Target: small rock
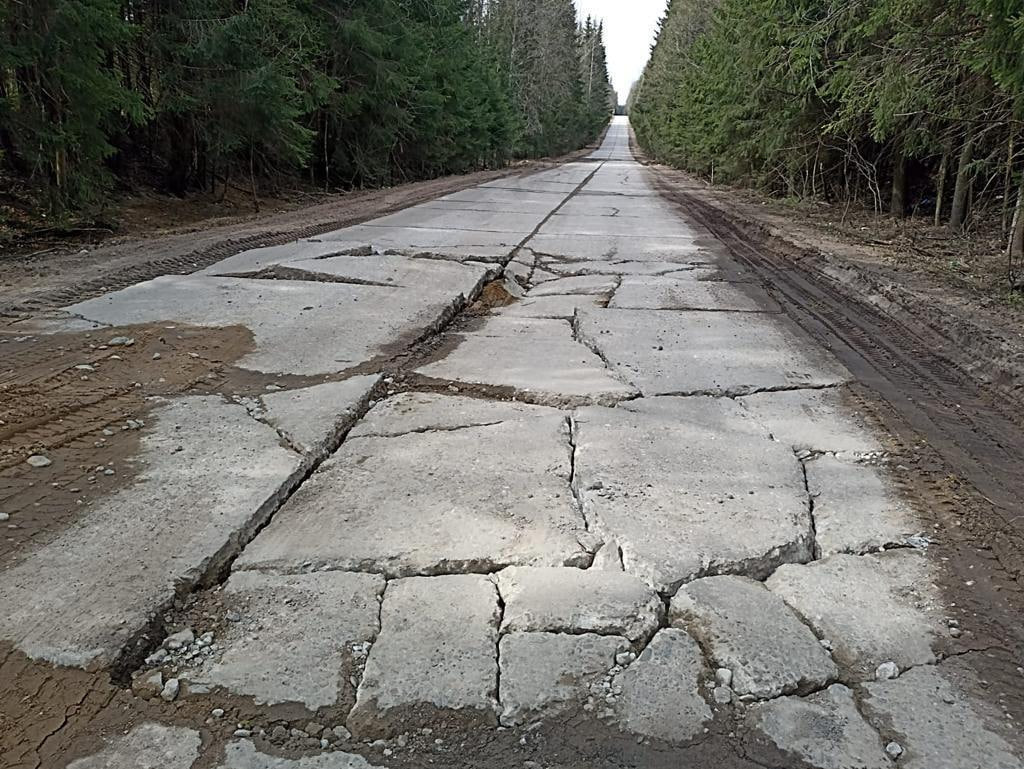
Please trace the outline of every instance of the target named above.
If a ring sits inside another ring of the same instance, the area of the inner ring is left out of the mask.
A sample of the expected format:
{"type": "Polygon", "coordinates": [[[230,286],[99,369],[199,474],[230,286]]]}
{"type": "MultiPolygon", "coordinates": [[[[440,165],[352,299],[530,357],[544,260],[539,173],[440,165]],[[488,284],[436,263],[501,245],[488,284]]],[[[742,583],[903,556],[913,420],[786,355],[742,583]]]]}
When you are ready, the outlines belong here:
{"type": "Polygon", "coordinates": [[[401,734],[395,739],[399,747],[406,747],[408,743],[408,736],[405,734],[401,734]]]}
{"type": "Polygon", "coordinates": [[[319,742],[321,749],[325,750],[329,747],[330,743],[326,738],[321,738],[319,742]]]}
{"type": "Polygon", "coordinates": [[[35,468],[44,468],[52,464],[52,462],[48,457],[41,455],[32,455],[25,461],[31,466],[35,468]]]}
{"type": "Polygon", "coordinates": [[[201,647],[207,647],[211,645],[213,641],[214,637],[214,633],[211,631],[203,633],[196,641],[196,644],[201,647]]]}
{"type": "Polygon", "coordinates": [[[888,661],[881,664],[876,668],[875,675],[875,679],[878,681],[894,679],[898,677],[900,673],[898,666],[893,661],[888,661]]]}
{"type": "Polygon", "coordinates": [[[114,435],[114,432],[108,428],[104,428],[102,431],[102,435],[109,437],[114,435]]]}
{"type": "Polygon", "coordinates": [[[177,697],[180,690],[180,681],[176,678],[171,678],[166,681],[160,694],[161,699],[167,702],[173,702],[177,697]]]}
{"type": "Polygon", "coordinates": [[[153,665],[158,665],[165,661],[168,656],[167,650],[163,648],[160,648],[150,655],[145,660],[146,664],[153,665]]]}
{"type": "Polygon", "coordinates": [[[716,683],[721,687],[730,687],[732,682],[733,675],[731,670],[727,668],[719,668],[716,670],[715,677],[716,683]]]}
{"type": "Polygon", "coordinates": [[[620,652],[615,655],[615,663],[621,667],[624,667],[632,663],[636,658],[636,654],[631,651],[623,651],[625,652],[620,652]]]}
{"type": "Polygon", "coordinates": [[[111,468],[107,468],[103,470],[103,474],[106,476],[111,476],[115,474],[115,470],[111,468]]]}
{"type": "Polygon", "coordinates": [[[161,671],[153,671],[137,676],[132,682],[132,689],[135,694],[145,699],[151,699],[161,695],[164,687],[164,683],[161,671]]]}
{"type": "Polygon", "coordinates": [[[289,732],[290,736],[295,739],[306,739],[310,736],[307,733],[300,729],[296,728],[292,728],[289,732]]]}
{"type": "Polygon", "coordinates": [[[248,729],[241,728],[234,730],[233,735],[234,737],[243,738],[247,738],[251,736],[251,731],[248,729]]]}
{"type": "Polygon", "coordinates": [[[163,644],[164,648],[170,650],[179,650],[193,643],[195,639],[194,633],[189,627],[167,637],[163,644]]]}
{"type": "Polygon", "coordinates": [[[886,745],[885,750],[888,755],[894,759],[900,758],[904,751],[901,745],[898,742],[892,741],[886,745]]]}
{"type": "Polygon", "coordinates": [[[821,639],[819,642],[820,644],[825,650],[830,652],[833,651],[833,646],[832,642],[828,639],[821,639]]]}
{"type": "Polygon", "coordinates": [[[220,708],[214,708],[211,712],[212,717],[217,718],[222,718],[225,714],[224,709],[220,708]]]}
{"type": "Polygon", "coordinates": [[[716,686],[713,692],[713,699],[718,704],[724,705],[729,704],[732,700],[732,690],[726,686],[716,686]]]}
{"type": "Polygon", "coordinates": [[[351,733],[345,726],[341,725],[337,725],[331,730],[335,736],[339,739],[347,741],[351,739],[351,733]]]}
{"type": "Polygon", "coordinates": [[[152,357],[152,360],[160,360],[162,357],[160,353],[154,353],[152,357]]]}
{"type": "Polygon", "coordinates": [[[229,610],[225,615],[225,619],[230,622],[240,622],[242,618],[237,612],[233,610],[229,610]]]}
{"type": "Polygon", "coordinates": [[[107,342],[107,346],[130,346],[134,345],[135,341],[133,338],[122,336],[118,336],[111,339],[107,342]]]}
{"type": "Polygon", "coordinates": [[[311,736],[318,737],[324,731],[324,727],[320,724],[316,722],[309,722],[305,727],[304,731],[311,736]]]}
{"type": "Polygon", "coordinates": [[[271,732],[271,738],[277,742],[284,742],[288,737],[288,731],[282,725],[275,725],[271,732]]]}
{"type": "Polygon", "coordinates": [[[9,520],[11,516],[7,513],[3,512],[1,513],[0,514],[0,522],[4,522],[9,520]]]}
{"type": "Polygon", "coordinates": [[[81,364],[74,367],[76,370],[89,372],[93,372],[96,370],[94,366],[87,364],[81,364]]]}

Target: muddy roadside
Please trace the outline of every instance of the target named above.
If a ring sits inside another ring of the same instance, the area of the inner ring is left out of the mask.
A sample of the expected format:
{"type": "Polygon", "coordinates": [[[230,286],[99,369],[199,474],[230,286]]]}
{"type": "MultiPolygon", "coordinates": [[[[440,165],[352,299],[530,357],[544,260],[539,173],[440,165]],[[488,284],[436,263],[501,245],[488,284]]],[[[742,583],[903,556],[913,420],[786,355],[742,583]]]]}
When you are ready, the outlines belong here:
{"type": "Polygon", "coordinates": [[[584,157],[600,144],[594,144],[564,156],[521,162],[508,167],[403,184],[390,188],[320,196],[311,204],[294,205],[274,213],[238,215],[195,220],[162,231],[134,232],[93,245],[87,239],[40,244],[19,250],[7,245],[0,253],[0,326],[40,311],[51,310],[166,274],[187,274],[248,249],[281,244],[347,227],[496,179],[539,172],[584,157]]]}

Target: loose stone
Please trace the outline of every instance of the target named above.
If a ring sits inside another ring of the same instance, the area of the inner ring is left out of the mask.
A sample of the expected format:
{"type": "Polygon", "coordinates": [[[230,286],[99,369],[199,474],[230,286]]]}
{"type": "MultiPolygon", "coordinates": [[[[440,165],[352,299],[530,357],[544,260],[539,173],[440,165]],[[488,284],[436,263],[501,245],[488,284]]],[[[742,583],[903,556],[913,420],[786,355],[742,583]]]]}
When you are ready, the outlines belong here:
{"type": "Polygon", "coordinates": [[[875,671],[875,679],[879,681],[892,679],[898,677],[900,672],[898,667],[894,662],[888,661],[879,665],[875,671]]]}
{"type": "Polygon", "coordinates": [[[898,759],[904,752],[902,746],[898,742],[892,741],[886,745],[885,749],[886,753],[894,759],[898,759]]]}
{"type": "Polygon", "coordinates": [[[160,694],[161,699],[167,702],[171,702],[175,700],[179,694],[180,686],[179,680],[176,678],[172,678],[166,681],[160,694]]]}
{"type": "Polygon", "coordinates": [[[53,463],[48,457],[41,455],[32,455],[25,461],[31,466],[35,468],[44,468],[49,466],[53,463]]]}

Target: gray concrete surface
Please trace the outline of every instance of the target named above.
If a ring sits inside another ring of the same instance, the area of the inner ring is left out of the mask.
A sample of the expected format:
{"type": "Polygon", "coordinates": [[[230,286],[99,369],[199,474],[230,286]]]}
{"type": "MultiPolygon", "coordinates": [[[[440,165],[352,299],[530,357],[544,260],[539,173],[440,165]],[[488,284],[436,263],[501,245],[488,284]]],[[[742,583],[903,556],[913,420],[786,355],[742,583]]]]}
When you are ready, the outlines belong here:
{"type": "Polygon", "coordinates": [[[792,693],[804,694],[819,689],[838,678],[838,669],[817,638],[778,596],[767,590],[762,583],[740,576],[720,576],[700,579],[683,586],[671,601],[670,618],[674,626],[686,628],[708,654],[715,667],[731,671],[731,690],[741,698],[769,699],[792,693]]]}
{"type": "Polygon", "coordinates": [[[783,565],[767,581],[766,585],[802,616],[820,638],[829,641],[835,659],[849,680],[871,680],[880,664],[892,661],[902,670],[913,666],[935,662],[936,644],[944,635],[945,626],[941,599],[925,555],[913,550],[896,550],[884,554],[864,556],[838,555],[806,565],[783,565]]]}
{"type": "Polygon", "coordinates": [[[557,413],[553,416],[526,417],[478,427],[404,434],[394,437],[351,438],[294,494],[236,562],[236,568],[295,571],[306,567],[372,571],[391,577],[466,572],[485,572],[509,565],[583,565],[590,557],[578,539],[585,534],[583,521],[576,509],[568,484],[571,470],[565,418],[557,413]]]}
{"type": "Polygon", "coordinates": [[[72,761],[66,769],[190,769],[199,756],[201,736],[198,731],[183,727],[175,727],[154,723],[143,723],[122,735],[108,739],[107,744],[101,751],[90,756],[72,761]]]}
{"type": "Polygon", "coordinates": [[[897,679],[870,683],[864,686],[863,709],[868,718],[896,740],[903,749],[898,764],[909,769],[1021,769],[1024,765],[1024,740],[1018,727],[992,705],[990,692],[981,697],[968,691],[967,686],[977,687],[976,673],[952,660],[938,665],[925,665],[906,672],[897,679]]]}
{"type": "Polygon", "coordinates": [[[459,718],[472,725],[495,723],[496,718],[498,673],[495,654],[500,616],[497,589],[486,577],[471,574],[434,577],[416,577],[389,582],[382,605],[380,634],[371,649],[358,691],[356,704],[348,718],[348,726],[354,734],[368,737],[393,736],[414,728],[430,726],[437,718],[459,718]]]}
{"type": "Polygon", "coordinates": [[[698,644],[683,630],[669,628],[660,630],[636,661],[613,679],[622,692],[615,702],[616,717],[622,730],[671,743],[687,743],[702,735],[714,715],[701,692],[709,676],[698,644]]]}
{"type": "Polygon", "coordinates": [[[29,656],[68,666],[104,666],[113,662],[129,640],[145,626],[156,611],[169,604],[178,592],[218,567],[266,518],[298,478],[303,464],[301,456],[282,446],[274,429],[253,419],[241,405],[230,404],[215,396],[181,398],[159,405],[148,416],[141,437],[141,454],[132,461],[135,476],[131,483],[95,504],[89,514],[3,572],[0,582],[0,640],[9,641],[29,656]]]}
{"type": "Polygon", "coordinates": [[[574,340],[571,325],[563,320],[505,317],[490,318],[482,328],[453,336],[458,346],[442,358],[417,369],[417,373],[428,377],[457,383],[511,388],[523,398],[540,404],[553,406],[595,404],[610,405],[637,394],[636,390],[613,376],[601,359],[585,346],[574,340]]]}
{"type": "Polygon", "coordinates": [[[552,717],[580,704],[586,699],[591,686],[605,676],[615,665],[615,655],[630,648],[626,638],[593,634],[531,633],[514,632],[503,636],[499,645],[501,720],[502,725],[520,725],[542,717],[552,717]]]}
{"type": "Polygon", "coordinates": [[[634,576],[615,571],[528,567],[511,567],[495,574],[495,581],[504,604],[501,632],[517,632],[593,633],[622,636],[633,642],[644,641],[652,635],[659,626],[664,610],[660,597],[646,584],[634,576]]]}
{"type": "Polygon", "coordinates": [[[792,452],[761,434],[739,406],[728,399],[677,399],[657,399],[648,412],[649,398],[631,403],[629,409],[581,408],[576,415],[575,486],[591,531],[620,544],[626,571],[642,578],[659,590],[671,593],[681,584],[698,577],[724,573],[739,573],[764,578],[783,562],[810,560],[813,543],[808,503],[802,471],[792,452]]]}
{"type": "Polygon", "coordinates": [[[233,574],[223,589],[222,600],[240,620],[224,623],[225,632],[215,636],[217,651],[199,658],[202,663],[179,674],[180,680],[188,686],[220,687],[234,694],[253,697],[257,703],[272,705],[299,701],[311,710],[343,702],[351,706],[355,694],[349,680],[354,673],[352,646],[372,643],[378,632],[378,615],[386,581],[379,575],[332,572],[283,576],[242,572],[233,574]]]}
{"type": "MultiPolygon", "coordinates": [[[[966,657],[944,658],[951,631],[935,549],[848,556],[896,543],[914,528],[878,455],[887,444],[865,419],[846,370],[777,311],[750,274],[654,189],[649,171],[634,160],[619,122],[590,159],[504,178],[376,220],[291,244],[247,251],[191,276],[167,276],[74,306],[65,329],[108,323],[243,325],[254,339],[240,366],[258,373],[318,375],[302,389],[240,398],[239,391],[163,403],[145,421],[134,480],[0,573],[0,640],[37,658],[108,672],[128,643],[148,628],[211,627],[215,637],[144,670],[116,699],[116,723],[173,722],[110,738],[106,751],[75,768],[147,766],[240,769],[366,769],[371,764],[582,768],[586,749],[610,766],[772,766],[1021,769],[1019,736],[999,709],[1015,674],[979,682],[966,657]],[[435,333],[487,281],[499,277],[514,302],[490,312],[480,302],[450,335],[413,349],[414,340],[435,333]],[[371,407],[332,456],[315,466],[363,407],[371,407]],[[666,601],[686,628],[663,627],[666,601]],[[330,380],[355,367],[366,379],[330,380]],[[406,375],[433,370],[436,381],[406,375]]],[[[244,392],[263,392],[250,376],[232,372],[244,392]]]]}
{"type": "Polygon", "coordinates": [[[891,769],[894,765],[885,752],[880,736],[861,716],[851,690],[840,684],[835,684],[822,691],[803,697],[784,697],[752,706],[746,716],[746,723],[751,730],[770,741],[779,749],[795,757],[814,769],[891,769]]]}

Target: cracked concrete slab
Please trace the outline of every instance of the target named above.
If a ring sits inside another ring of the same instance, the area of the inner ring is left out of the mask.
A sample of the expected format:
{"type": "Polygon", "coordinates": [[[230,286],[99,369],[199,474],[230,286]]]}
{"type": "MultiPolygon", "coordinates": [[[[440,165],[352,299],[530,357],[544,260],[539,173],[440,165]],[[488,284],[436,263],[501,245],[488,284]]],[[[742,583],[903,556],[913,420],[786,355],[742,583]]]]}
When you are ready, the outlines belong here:
{"type": "Polygon", "coordinates": [[[305,454],[319,457],[325,454],[339,432],[356,420],[357,415],[365,406],[374,388],[381,379],[376,375],[354,377],[340,382],[331,382],[300,389],[275,392],[262,395],[263,418],[286,438],[290,445],[305,454]]]}
{"type": "Polygon", "coordinates": [[[386,737],[434,724],[438,719],[457,720],[470,724],[496,724],[498,665],[495,655],[500,615],[497,590],[489,578],[473,575],[454,575],[437,577],[416,577],[389,582],[381,609],[381,631],[369,654],[354,706],[346,724],[359,737],[386,737]]]}
{"type": "Polygon", "coordinates": [[[381,228],[407,228],[441,230],[449,231],[468,230],[490,233],[508,233],[518,235],[517,242],[534,230],[552,209],[523,213],[514,212],[506,208],[500,211],[490,212],[480,210],[474,211],[469,215],[464,211],[424,206],[415,206],[373,220],[363,225],[381,228]]]}
{"type": "Polygon", "coordinates": [[[822,456],[805,463],[809,490],[814,500],[814,515],[819,558],[838,553],[862,554],[896,545],[906,545],[908,538],[922,532],[922,525],[910,505],[899,494],[884,474],[884,468],[850,462],[827,456],[822,456]]]}
{"type": "Polygon", "coordinates": [[[137,472],[131,484],[94,503],[88,515],[5,571],[0,584],[0,640],[10,641],[29,656],[67,666],[98,668],[115,662],[130,639],[183,590],[220,566],[265,520],[299,478],[304,462],[300,455],[282,446],[275,430],[252,419],[244,407],[211,395],[170,400],[154,408],[141,435],[141,453],[132,460],[137,472]]]}
{"type": "Polygon", "coordinates": [[[940,596],[925,556],[917,551],[897,550],[877,555],[856,556],[840,554],[805,565],[784,564],[767,581],[766,585],[802,616],[820,638],[829,641],[834,658],[845,675],[844,680],[871,680],[878,665],[893,661],[901,670],[935,661],[937,645],[945,626],[940,596]]]}
{"type": "Polygon", "coordinates": [[[767,699],[794,693],[803,694],[822,687],[838,678],[838,668],[814,635],[777,595],[770,592],[759,582],[740,576],[720,576],[700,579],[683,586],[671,601],[670,618],[674,626],[686,628],[707,652],[717,668],[726,668],[732,672],[731,689],[738,696],[767,699]]]}
{"type": "Polygon", "coordinates": [[[512,567],[495,574],[495,581],[505,606],[501,628],[503,633],[516,632],[590,633],[621,636],[632,642],[645,641],[659,626],[665,609],[660,597],[640,579],[622,572],[565,568],[512,567]]]}
{"type": "Polygon", "coordinates": [[[483,186],[479,186],[452,193],[437,199],[432,203],[448,205],[454,204],[491,205],[513,211],[522,209],[550,211],[557,207],[565,198],[564,193],[524,189],[510,190],[483,186]]]}
{"type": "Polygon", "coordinates": [[[614,684],[622,689],[614,705],[620,728],[628,732],[674,744],[688,743],[702,734],[714,715],[700,691],[708,675],[699,645],[683,630],[668,628],[659,631],[637,660],[615,677],[614,684]]]}
{"type": "Polygon", "coordinates": [[[925,665],[906,672],[896,679],[868,683],[863,688],[862,706],[865,714],[884,734],[892,736],[903,749],[898,765],[907,769],[1022,769],[1024,765],[1024,743],[1019,728],[989,702],[990,692],[982,698],[970,693],[969,683],[977,681],[977,674],[957,659],[934,665],[925,665]]]}
{"type": "Polygon", "coordinates": [[[858,710],[851,690],[840,684],[834,684],[825,690],[803,698],[792,696],[754,705],[747,711],[746,726],[763,739],[770,741],[776,747],[814,769],[890,769],[893,765],[885,753],[879,735],[863,718],[858,710]]]}
{"type": "Polygon", "coordinates": [[[501,674],[500,681],[501,723],[507,726],[520,725],[532,720],[555,716],[579,706],[587,697],[590,685],[604,677],[615,665],[615,655],[630,648],[625,638],[592,634],[528,633],[515,632],[501,637],[499,652],[501,674]]]}
{"type": "Polygon", "coordinates": [[[369,763],[362,756],[341,751],[332,751],[314,755],[309,755],[294,759],[280,757],[260,752],[250,740],[239,740],[228,744],[225,748],[224,762],[218,769],[386,769],[369,763]]]}
{"type": "Polygon", "coordinates": [[[752,285],[692,280],[682,280],[660,277],[624,277],[608,305],[612,309],[675,310],[709,310],[747,312],[780,312],[780,307],[762,288],[752,285]]]}
{"type": "Polygon", "coordinates": [[[66,769],[190,769],[199,756],[201,736],[198,731],[183,727],[175,727],[154,723],[143,723],[125,734],[109,739],[106,746],[98,753],[71,762],[66,769]]]}
{"type": "Polygon", "coordinates": [[[676,216],[651,210],[646,217],[614,217],[577,213],[564,214],[560,211],[551,216],[540,229],[539,234],[543,236],[573,235],[611,237],[621,241],[627,241],[632,238],[679,241],[673,244],[685,249],[695,246],[696,236],[692,229],[676,216]]]}
{"type": "Polygon", "coordinates": [[[580,295],[589,294],[593,295],[610,294],[617,286],[620,280],[615,276],[595,275],[591,276],[581,275],[554,279],[533,287],[528,293],[528,297],[543,297],[555,295],[576,294],[580,295]]]}
{"type": "Polygon", "coordinates": [[[670,276],[670,279],[695,281],[718,274],[717,268],[699,263],[652,261],[638,259],[626,260],[606,260],[572,261],[545,259],[540,264],[554,274],[569,276],[602,275],[627,276],[670,276]],[[686,279],[679,276],[685,275],[686,279]]]}
{"type": "Polygon", "coordinates": [[[862,454],[882,452],[883,446],[861,417],[847,401],[849,397],[844,388],[827,388],[827,389],[756,393],[738,399],[752,415],[765,426],[777,441],[797,451],[830,452],[845,454],[862,454]]]}
{"type": "Polygon", "coordinates": [[[517,317],[572,320],[578,308],[594,308],[602,306],[604,298],[598,295],[565,294],[567,295],[546,295],[536,296],[528,295],[518,302],[496,310],[495,314],[501,317],[517,317]]]}
{"type": "Polygon", "coordinates": [[[791,323],[778,316],[767,317],[749,313],[717,312],[671,312],[605,309],[581,311],[577,317],[577,333],[589,345],[598,350],[622,376],[635,385],[646,395],[669,394],[700,394],[737,395],[768,389],[829,386],[848,381],[851,375],[827,352],[799,334],[791,323]]]}
{"type": "Polygon", "coordinates": [[[547,234],[543,231],[529,239],[529,246],[537,252],[562,256],[570,259],[623,260],[641,257],[655,261],[703,261],[697,257],[703,250],[694,242],[685,238],[625,237],[614,235],[590,235],[574,233],[556,234],[547,234]]]}
{"type": "Polygon", "coordinates": [[[790,450],[770,441],[734,401],[709,398],[662,398],[636,400],[618,409],[584,408],[576,413],[576,457],[574,483],[592,532],[621,545],[625,570],[644,579],[661,592],[674,593],[680,584],[702,576],[734,572],[764,578],[781,563],[810,560],[813,541],[803,472],[790,450]]]}
{"type": "Polygon", "coordinates": [[[372,437],[394,437],[410,433],[454,430],[467,427],[492,425],[507,421],[536,417],[561,418],[561,413],[556,409],[513,401],[498,401],[454,395],[414,392],[405,392],[379,401],[349,433],[349,438],[372,437]]]}
{"type": "Polygon", "coordinates": [[[459,383],[512,388],[521,397],[542,405],[571,406],[593,403],[609,405],[636,395],[636,390],[613,376],[602,360],[588,348],[574,340],[570,323],[558,320],[505,317],[490,317],[482,327],[468,333],[451,335],[459,344],[444,357],[417,369],[416,373],[427,377],[459,383]]]}
{"type": "Polygon", "coordinates": [[[392,577],[467,571],[488,572],[509,565],[583,565],[591,558],[578,541],[586,532],[569,490],[570,458],[564,417],[556,412],[553,416],[531,416],[478,427],[386,437],[350,438],[288,501],[237,560],[234,568],[297,571],[307,562],[313,567],[376,572],[392,577]]]}
{"type": "MultiPolygon", "coordinates": [[[[215,263],[194,274],[221,276],[230,274],[257,272],[266,268],[299,260],[316,260],[329,256],[340,256],[347,248],[341,248],[335,243],[329,243],[313,239],[301,239],[281,245],[255,248],[240,252],[215,263]]],[[[360,264],[354,260],[362,257],[349,256],[353,264],[360,264]]]]}
{"type": "Polygon", "coordinates": [[[474,268],[475,281],[462,281],[445,296],[371,286],[303,281],[252,280],[195,275],[165,276],[68,307],[68,311],[99,322],[121,325],[166,321],[218,327],[240,325],[252,330],[255,348],[239,361],[238,366],[262,372],[316,375],[336,372],[364,363],[401,341],[415,338],[434,328],[482,281],[487,271],[482,266],[474,268]],[[339,334],[337,328],[343,327],[347,333],[339,334]]]}
{"type": "Polygon", "coordinates": [[[431,228],[374,226],[369,224],[363,224],[318,236],[321,242],[335,244],[337,248],[348,249],[368,245],[378,252],[409,256],[428,255],[460,261],[499,261],[508,257],[530,230],[519,232],[490,232],[481,230],[463,229],[456,230],[431,228]]]}
{"type": "Polygon", "coordinates": [[[228,622],[216,637],[217,651],[203,658],[200,664],[182,672],[178,677],[190,687],[220,687],[233,694],[253,697],[258,704],[302,703],[310,710],[340,704],[351,708],[355,693],[350,678],[355,673],[352,646],[372,642],[377,635],[380,600],[385,588],[385,579],[378,575],[335,572],[280,576],[241,571],[232,575],[222,590],[222,601],[241,618],[238,622],[228,622]]]}

